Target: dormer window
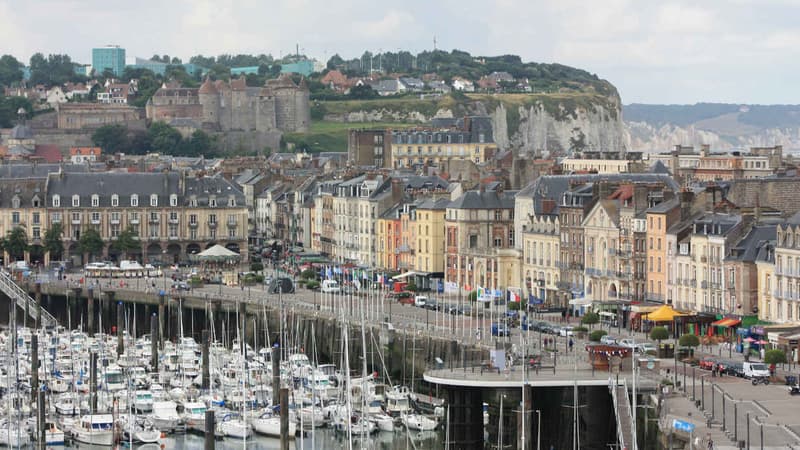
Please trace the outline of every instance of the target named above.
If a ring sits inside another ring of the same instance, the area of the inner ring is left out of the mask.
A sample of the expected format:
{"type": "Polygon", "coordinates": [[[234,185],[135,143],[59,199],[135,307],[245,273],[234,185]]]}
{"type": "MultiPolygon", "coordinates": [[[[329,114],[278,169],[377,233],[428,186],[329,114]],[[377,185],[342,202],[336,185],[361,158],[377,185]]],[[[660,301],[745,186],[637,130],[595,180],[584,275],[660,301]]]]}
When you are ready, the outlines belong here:
{"type": "Polygon", "coordinates": [[[174,207],[178,206],[178,199],[176,194],[171,194],[170,197],[170,206],[174,207]]]}
{"type": "Polygon", "coordinates": [[[97,194],[93,194],[91,197],[91,206],[94,207],[98,207],[99,205],[99,197],[97,194]]]}
{"type": "Polygon", "coordinates": [[[215,197],[210,197],[209,200],[209,207],[215,207],[217,206],[217,202],[215,197]]]}
{"type": "Polygon", "coordinates": [[[130,205],[133,207],[138,207],[138,196],[137,194],[133,194],[131,197],[130,201],[130,205]]]}
{"type": "Polygon", "coordinates": [[[38,196],[34,196],[32,200],[32,205],[34,208],[38,208],[41,206],[41,202],[38,196]]]}
{"type": "Polygon", "coordinates": [[[228,202],[228,206],[231,207],[235,207],[236,205],[236,201],[234,196],[229,196],[228,202]]]}
{"type": "Polygon", "coordinates": [[[54,195],[52,198],[52,206],[55,207],[60,207],[60,196],[58,195],[54,195]]]}
{"type": "Polygon", "coordinates": [[[158,205],[158,198],[157,194],[151,194],[150,199],[150,206],[153,207],[157,207],[158,205]]]}
{"type": "Polygon", "coordinates": [[[192,195],[190,199],[190,207],[197,207],[197,200],[196,196],[192,195]]]}
{"type": "Polygon", "coordinates": [[[77,195],[73,195],[72,198],[72,206],[75,207],[79,207],[80,205],[80,197],[77,195]]]}
{"type": "Polygon", "coordinates": [[[12,207],[15,208],[15,209],[20,207],[20,200],[19,196],[15,195],[12,199],[12,207]]]}
{"type": "Polygon", "coordinates": [[[113,207],[117,207],[119,204],[119,197],[117,194],[113,194],[111,197],[111,206],[113,207]]]}

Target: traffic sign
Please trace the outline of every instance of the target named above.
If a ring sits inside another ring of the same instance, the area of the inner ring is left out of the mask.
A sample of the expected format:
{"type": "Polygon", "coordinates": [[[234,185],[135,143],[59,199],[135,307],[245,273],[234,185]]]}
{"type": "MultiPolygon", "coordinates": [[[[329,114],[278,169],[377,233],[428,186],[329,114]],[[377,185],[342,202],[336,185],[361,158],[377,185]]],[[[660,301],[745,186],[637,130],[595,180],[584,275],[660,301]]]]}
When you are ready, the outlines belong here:
{"type": "Polygon", "coordinates": [[[680,431],[684,431],[688,433],[692,433],[695,429],[695,425],[692,423],[674,419],[673,422],[673,428],[680,431]]]}

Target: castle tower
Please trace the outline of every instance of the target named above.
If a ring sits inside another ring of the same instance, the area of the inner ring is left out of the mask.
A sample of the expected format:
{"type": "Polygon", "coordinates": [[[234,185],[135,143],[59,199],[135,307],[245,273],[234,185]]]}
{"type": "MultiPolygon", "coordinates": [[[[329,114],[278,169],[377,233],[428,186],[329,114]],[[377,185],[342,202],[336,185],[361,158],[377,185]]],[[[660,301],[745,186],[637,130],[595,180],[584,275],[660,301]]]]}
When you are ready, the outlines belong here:
{"type": "Polygon", "coordinates": [[[233,78],[230,80],[231,96],[231,121],[230,128],[238,130],[248,130],[252,128],[248,123],[248,117],[247,112],[249,108],[247,94],[247,88],[245,76],[243,75],[238,78],[233,78]]]}
{"type": "Polygon", "coordinates": [[[308,132],[311,123],[310,112],[310,90],[304,76],[295,92],[295,104],[294,108],[295,122],[295,132],[308,132]]]}
{"type": "Polygon", "coordinates": [[[198,91],[199,101],[202,107],[202,122],[208,124],[214,124],[215,126],[219,124],[220,104],[219,94],[213,82],[207,77],[203,84],[201,86],[198,91]]]}
{"type": "Polygon", "coordinates": [[[262,132],[272,131],[276,129],[275,104],[275,98],[272,89],[266,84],[259,92],[257,105],[256,106],[256,130],[262,132]]]}

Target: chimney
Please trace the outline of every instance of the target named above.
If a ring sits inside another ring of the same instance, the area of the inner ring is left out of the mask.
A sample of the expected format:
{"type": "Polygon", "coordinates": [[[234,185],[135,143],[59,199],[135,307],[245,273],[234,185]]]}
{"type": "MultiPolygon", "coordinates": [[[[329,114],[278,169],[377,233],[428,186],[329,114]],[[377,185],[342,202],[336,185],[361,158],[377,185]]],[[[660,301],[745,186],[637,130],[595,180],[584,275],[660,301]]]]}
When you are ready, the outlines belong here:
{"type": "Polygon", "coordinates": [[[392,197],[393,201],[399,201],[403,196],[403,192],[402,179],[396,177],[391,179],[391,183],[392,197]]]}
{"type": "Polygon", "coordinates": [[[691,214],[691,208],[694,197],[693,191],[686,189],[680,191],[680,214],[681,220],[686,220],[691,214]]]}
{"type": "Polygon", "coordinates": [[[648,186],[640,183],[638,183],[633,185],[633,204],[635,211],[639,212],[644,210],[649,207],[648,200],[649,190],[648,186]]]}

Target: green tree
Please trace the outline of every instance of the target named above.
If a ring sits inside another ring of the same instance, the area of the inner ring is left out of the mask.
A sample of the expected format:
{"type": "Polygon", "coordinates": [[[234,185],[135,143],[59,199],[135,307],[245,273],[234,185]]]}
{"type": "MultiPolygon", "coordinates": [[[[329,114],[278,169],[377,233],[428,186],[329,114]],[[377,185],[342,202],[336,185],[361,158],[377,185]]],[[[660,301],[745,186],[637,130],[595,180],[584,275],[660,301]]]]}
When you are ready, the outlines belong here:
{"type": "Polygon", "coordinates": [[[60,260],[63,253],[63,244],[62,240],[63,232],[63,228],[62,224],[57,222],[52,225],[45,233],[44,238],[44,250],[50,254],[50,260],[60,260]]]}
{"type": "Polygon", "coordinates": [[[662,326],[655,326],[650,333],[650,338],[654,340],[658,341],[660,348],[661,341],[669,338],[669,332],[666,327],[662,326]]]}
{"type": "Polygon", "coordinates": [[[771,350],[766,350],[764,358],[764,363],[769,365],[776,364],[782,364],[787,362],[786,355],[782,350],[778,349],[773,349],[771,350]]]}
{"type": "Polygon", "coordinates": [[[469,302],[476,302],[477,300],[477,291],[472,291],[468,294],[468,298],[467,296],[469,302]]]}
{"type": "Polygon", "coordinates": [[[138,236],[130,225],[129,227],[121,231],[114,242],[112,243],[112,247],[122,253],[123,259],[128,259],[128,253],[141,247],[138,236]]]}
{"type": "Polygon", "coordinates": [[[355,86],[350,89],[348,96],[353,99],[373,99],[379,97],[379,94],[368,85],[365,84],[360,86],[355,86]]]}
{"type": "Polygon", "coordinates": [[[682,347],[686,347],[690,348],[690,356],[694,357],[694,348],[700,345],[700,341],[699,337],[691,333],[687,333],[680,336],[679,341],[679,345],[682,347]]]}
{"type": "Polygon", "coordinates": [[[581,323],[585,325],[589,325],[591,329],[595,324],[599,323],[599,316],[597,313],[591,312],[587,312],[581,319],[581,323]]]}
{"type": "Polygon", "coordinates": [[[157,121],[152,124],[148,130],[152,146],[153,151],[165,154],[173,154],[177,151],[182,140],[181,134],[174,128],[163,122],[157,121]]]}
{"type": "Polygon", "coordinates": [[[89,228],[83,232],[78,242],[78,248],[80,252],[85,254],[92,258],[101,254],[104,244],[99,232],[94,228],[89,228]]]}
{"type": "Polygon", "coordinates": [[[129,141],[126,127],[119,124],[112,124],[110,125],[105,125],[98,128],[94,131],[91,138],[94,144],[102,148],[104,153],[115,154],[113,153],[124,152],[129,148],[129,141]]]}
{"type": "Polygon", "coordinates": [[[28,249],[28,240],[26,231],[21,227],[18,226],[9,231],[4,243],[4,248],[14,260],[19,260],[24,258],[24,254],[28,249]]]}
{"type": "Polygon", "coordinates": [[[589,336],[589,340],[593,342],[599,342],[603,336],[604,336],[608,333],[604,330],[595,330],[591,332],[589,336]]]}
{"type": "Polygon", "coordinates": [[[18,119],[17,111],[21,108],[25,109],[29,114],[33,111],[33,107],[31,103],[27,98],[14,96],[12,97],[4,97],[0,94],[0,128],[12,128],[18,119]]]}
{"type": "Polygon", "coordinates": [[[23,76],[22,68],[23,64],[11,55],[0,56],[0,85],[9,86],[22,80],[23,76]]]}

